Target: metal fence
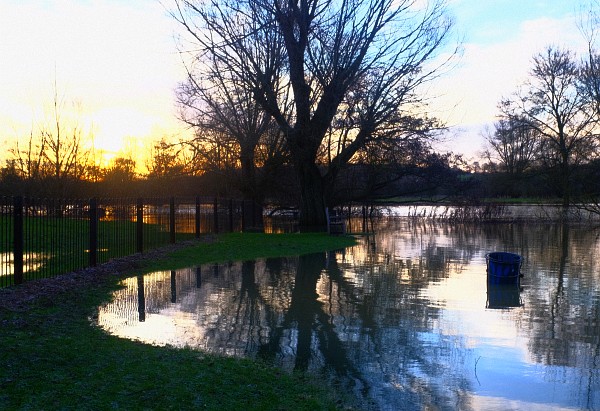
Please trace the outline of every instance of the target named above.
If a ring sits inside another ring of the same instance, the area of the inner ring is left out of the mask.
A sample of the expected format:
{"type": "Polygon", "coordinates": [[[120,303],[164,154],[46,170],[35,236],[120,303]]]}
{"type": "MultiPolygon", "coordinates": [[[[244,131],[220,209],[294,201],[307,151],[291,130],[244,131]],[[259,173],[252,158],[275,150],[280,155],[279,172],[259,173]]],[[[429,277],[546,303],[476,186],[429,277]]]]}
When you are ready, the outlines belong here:
{"type": "Polygon", "coordinates": [[[82,200],[56,199],[41,199],[18,197],[0,197],[0,288],[36,279],[50,277],[83,268],[96,266],[113,258],[129,255],[183,240],[197,238],[206,233],[242,231],[262,225],[262,209],[253,203],[238,200],[197,197],[193,199],[159,198],[118,199],[98,198],[82,200]]]}

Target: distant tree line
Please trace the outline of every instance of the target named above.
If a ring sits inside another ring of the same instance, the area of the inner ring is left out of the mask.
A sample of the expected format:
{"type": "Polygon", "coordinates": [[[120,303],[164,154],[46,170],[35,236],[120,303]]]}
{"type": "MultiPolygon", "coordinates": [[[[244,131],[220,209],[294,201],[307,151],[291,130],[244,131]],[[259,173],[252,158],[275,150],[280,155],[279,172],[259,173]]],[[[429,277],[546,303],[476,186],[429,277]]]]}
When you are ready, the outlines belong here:
{"type": "MultiPolygon", "coordinates": [[[[301,192],[293,164],[289,160],[289,149],[278,128],[256,106],[248,106],[246,115],[236,115],[232,107],[228,113],[225,106],[209,111],[203,101],[212,101],[215,107],[216,93],[197,101],[198,86],[183,82],[180,87],[178,97],[181,118],[195,129],[193,138],[174,142],[162,139],[152,145],[142,171],[132,158],[117,155],[104,167],[98,165],[101,154],[93,148],[94,136],[92,130],[86,130],[55,95],[50,114],[27,135],[8,147],[6,163],[0,170],[0,195],[23,195],[37,197],[54,197],[205,196],[233,197],[252,200],[260,204],[271,203],[297,208],[301,192]],[[197,106],[203,106],[208,112],[199,114],[197,106]]],[[[556,174],[559,170],[556,165],[551,166],[552,157],[549,143],[542,140],[538,131],[521,118],[507,115],[496,123],[494,133],[489,135],[488,163],[475,169],[458,155],[435,152],[431,145],[433,137],[430,132],[422,134],[416,131],[380,140],[361,149],[328,186],[328,205],[332,207],[350,202],[370,202],[374,200],[426,201],[430,200],[479,201],[483,198],[498,197],[560,197],[562,193],[556,174]]],[[[582,146],[589,150],[578,152],[577,163],[570,163],[570,194],[578,200],[586,197],[588,205],[596,203],[600,180],[600,163],[593,145],[582,146]]],[[[319,153],[317,165],[324,175],[332,160],[333,137],[326,141],[319,153]]],[[[585,135],[593,141],[595,134],[585,135]]]]}
{"type": "MultiPolygon", "coordinates": [[[[233,142],[224,133],[217,137],[212,128],[199,128],[193,139],[171,142],[163,139],[153,144],[142,172],[134,160],[126,156],[116,156],[105,166],[99,166],[98,158],[103,154],[93,149],[93,132],[84,130],[77,120],[54,112],[51,122],[43,123],[9,147],[5,164],[0,170],[0,196],[22,195],[36,197],[63,198],[154,196],[213,196],[249,199],[261,204],[272,203],[297,208],[300,190],[293,167],[288,161],[285,146],[272,129],[261,135],[261,142],[252,151],[254,158],[249,160],[250,166],[242,167],[241,145],[233,142]]],[[[366,151],[332,182],[328,195],[331,206],[357,201],[367,202],[372,200],[406,196],[413,198],[448,197],[459,191],[463,192],[462,172],[458,167],[461,159],[449,154],[436,153],[420,137],[397,142],[393,149],[380,149],[376,145],[366,151]]],[[[321,162],[327,163],[326,155],[322,153],[321,162]]]]}
{"type": "Polygon", "coordinates": [[[563,206],[568,207],[574,203],[596,203],[600,195],[600,82],[600,55],[597,50],[596,40],[600,21],[598,13],[599,2],[593,1],[589,11],[582,14],[580,28],[587,41],[588,51],[586,55],[578,56],[573,51],[550,45],[542,52],[533,57],[529,79],[512,95],[499,103],[499,120],[485,138],[489,144],[485,154],[488,161],[483,171],[494,174],[492,181],[500,191],[514,197],[537,195],[550,195],[561,199],[563,206]]]}
{"type": "Polygon", "coordinates": [[[342,204],[403,197],[418,200],[450,198],[473,201],[492,196],[529,197],[559,197],[566,207],[575,202],[599,203],[599,186],[600,57],[595,48],[598,23],[596,3],[582,27],[590,48],[586,57],[552,46],[534,57],[529,80],[512,95],[499,103],[499,120],[488,134],[487,162],[477,169],[455,154],[435,152],[433,143],[446,129],[438,119],[430,117],[421,86],[437,76],[444,64],[437,59],[452,30],[443,0],[430,0],[428,8],[413,0],[346,0],[336,3],[320,0],[295,2],[255,0],[207,3],[184,0],[173,0],[172,17],[182,26],[189,42],[181,44],[188,75],[177,88],[178,117],[192,129],[194,136],[174,142],[166,139],[155,142],[143,167],[124,155],[103,166],[93,146],[93,133],[63,114],[63,106],[56,94],[50,118],[10,148],[5,166],[0,171],[0,193],[60,197],[99,196],[203,195],[244,198],[262,204],[269,202],[299,208],[303,226],[324,225],[325,208],[342,204]]]}
{"type": "Polygon", "coordinates": [[[438,120],[429,116],[421,86],[436,76],[446,62],[440,57],[451,35],[452,23],[443,0],[430,0],[426,4],[412,0],[345,0],[341,2],[310,0],[300,3],[264,0],[199,2],[174,0],[171,16],[182,26],[189,42],[181,45],[186,57],[188,74],[177,90],[180,118],[193,129],[194,137],[174,143],[162,141],[155,144],[144,175],[136,175],[137,166],[128,158],[114,159],[109,167],[99,168],[78,127],[63,127],[58,103],[52,127],[33,131],[27,144],[14,147],[2,174],[3,191],[28,190],[39,195],[73,195],[74,189],[108,194],[156,193],[190,188],[189,194],[241,196],[259,203],[274,201],[298,207],[304,226],[325,226],[325,207],[377,197],[447,195],[460,183],[453,155],[436,153],[431,144],[445,127],[438,120]]]}

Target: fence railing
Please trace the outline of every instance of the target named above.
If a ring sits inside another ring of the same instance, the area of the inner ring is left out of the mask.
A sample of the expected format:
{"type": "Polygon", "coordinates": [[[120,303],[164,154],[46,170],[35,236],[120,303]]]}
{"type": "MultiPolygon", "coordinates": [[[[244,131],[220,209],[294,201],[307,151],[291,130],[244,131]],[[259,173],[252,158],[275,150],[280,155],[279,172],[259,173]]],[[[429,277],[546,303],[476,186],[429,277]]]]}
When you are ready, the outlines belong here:
{"type": "Polygon", "coordinates": [[[72,271],[101,264],[111,259],[149,250],[171,243],[194,238],[207,233],[242,231],[262,225],[262,210],[252,202],[237,200],[199,197],[192,199],[175,198],[113,199],[94,198],[85,200],[41,199],[18,197],[0,197],[0,288],[35,279],[50,277],[72,271]]]}

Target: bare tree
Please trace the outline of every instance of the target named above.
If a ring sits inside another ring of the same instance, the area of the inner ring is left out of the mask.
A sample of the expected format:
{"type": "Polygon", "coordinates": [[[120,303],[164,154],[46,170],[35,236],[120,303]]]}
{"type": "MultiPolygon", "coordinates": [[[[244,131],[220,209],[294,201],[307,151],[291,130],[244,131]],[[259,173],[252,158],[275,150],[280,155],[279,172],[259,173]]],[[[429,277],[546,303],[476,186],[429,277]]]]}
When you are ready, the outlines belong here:
{"type": "Polygon", "coordinates": [[[18,139],[12,148],[9,149],[10,157],[7,161],[18,176],[26,180],[38,180],[42,178],[42,164],[44,159],[45,145],[44,139],[38,139],[31,130],[27,142],[24,147],[18,139]]]}
{"type": "Polygon", "coordinates": [[[192,162],[190,156],[186,151],[184,144],[180,143],[170,143],[164,138],[154,144],[152,148],[145,167],[148,171],[147,177],[151,178],[156,177],[171,177],[192,174],[191,166],[192,162]]]}
{"type": "Polygon", "coordinates": [[[55,92],[53,104],[53,114],[52,118],[40,131],[42,143],[40,144],[45,148],[43,152],[46,174],[57,180],[64,178],[80,179],[85,175],[85,171],[90,155],[90,149],[84,147],[84,140],[89,137],[84,134],[84,129],[78,121],[68,121],[63,118],[64,103],[59,97],[55,87],[55,92]]]}
{"type": "Polygon", "coordinates": [[[436,73],[435,69],[425,69],[425,63],[432,59],[449,35],[451,23],[446,17],[444,1],[436,0],[425,3],[415,0],[314,0],[292,1],[277,0],[209,1],[175,0],[173,15],[190,34],[199,50],[196,58],[204,64],[216,64],[225,72],[234,73],[244,90],[251,91],[253,99],[276,121],[286,141],[300,187],[301,225],[306,226],[325,226],[326,193],[335,177],[362,147],[378,135],[383,127],[390,131],[414,99],[416,88],[436,73]],[[325,172],[319,158],[319,152],[326,137],[332,135],[341,140],[325,172]],[[353,129],[351,133],[335,133],[335,119],[341,109],[351,111],[345,117],[354,121],[344,126],[353,129]],[[292,98],[293,105],[291,115],[287,110],[288,97],[292,98]]]}
{"type": "MultiPolygon", "coordinates": [[[[580,14],[579,28],[587,43],[587,53],[582,60],[580,93],[582,93],[588,101],[592,111],[595,115],[595,120],[600,122],[600,54],[598,51],[598,38],[600,31],[600,0],[590,0],[588,4],[582,7],[580,14]]],[[[579,202],[580,207],[596,214],[600,214],[600,194],[598,184],[586,184],[586,190],[579,202]]],[[[586,178],[591,182],[598,182],[598,162],[596,158],[596,161],[591,163],[586,178]]]]}
{"type": "Polygon", "coordinates": [[[580,76],[580,93],[585,96],[589,103],[598,120],[600,120],[600,55],[597,49],[597,44],[600,27],[600,0],[591,0],[589,4],[589,9],[582,12],[582,17],[579,26],[582,33],[587,43],[587,55],[583,58],[580,76]]]}
{"type": "MultiPolygon", "coordinates": [[[[58,95],[56,83],[55,85],[51,112],[47,117],[44,122],[40,123],[37,130],[33,127],[25,143],[18,141],[8,150],[10,154],[8,161],[20,178],[33,182],[49,181],[53,184],[46,184],[45,188],[53,191],[43,194],[65,195],[68,188],[68,183],[77,180],[82,180],[88,177],[89,168],[93,166],[90,161],[93,149],[91,145],[92,137],[92,132],[83,126],[77,114],[72,116],[63,99],[58,95]]],[[[78,111],[75,103],[74,110],[78,111]]]]}
{"type": "Polygon", "coordinates": [[[572,52],[549,46],[546,51],[534,57],[530,80],[510,99],[501,104],[502,115],[513,121],[524,121],[541,136],[541,153],[546,169],[557,169],[557,182],[564,206],[568,207],[571,202],[571,175],[574,166],[590,160],[598,154],[598,137],[594,132],[596,121],[594,111],[590,109],[589,101],[584,94],[580,92],[580,68],[572,52]]]}
{"type": "Polygon", "coordinates": [[[540,137],[538,131],[524,120],[516,118],[500,119],[494,126],[495,129],[493,133],[489,133],[484,137],[489,145],[489,148],[485,150],[484,154],[490,162],[495,162],[501,165],[502,171],[514,176],[519,176],[534,166],[536,159],[538,158],[540,137]]]}
{"type": "MultiPolygon", "coordinates": [[[[260,188],[257,170],[260,155],[258,151],[260,147],[271,146],[262,154],[277,153],[273,149],[281,150],[281,133],[274,133],[274,124],[271,118],[254,99],[252,91],[243,87],[244,82],[238,77],[238,73],[230,71],[217,60],[213,60],[211,64],[198,64],[194,67],[187,67],[188,78],[178,89],[178,102],[181,109],[180,118],[195,130],[195,137],[188,142],[207,171],[227,172],[245,197],[258,203],[262,203],[264,193],[260,188]],[[241,169],[241,178],[234,176],[237,168],[241,169]]],[[[262,169],[268,160],[263,158],[262,169]]]]}

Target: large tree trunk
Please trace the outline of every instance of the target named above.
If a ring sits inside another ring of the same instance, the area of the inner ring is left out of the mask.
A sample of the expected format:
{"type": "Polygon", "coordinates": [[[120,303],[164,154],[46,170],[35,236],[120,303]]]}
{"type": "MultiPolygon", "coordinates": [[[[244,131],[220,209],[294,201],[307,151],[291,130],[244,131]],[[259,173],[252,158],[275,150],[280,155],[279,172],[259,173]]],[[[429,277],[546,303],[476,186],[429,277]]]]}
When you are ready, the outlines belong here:
{"type": "Polygon", "coordinates": [[[571,203],[571,178],[570,174],[571,172],[571,168],[569,162],[569,156],[567,152],[566,148],[561,148],[561,155],[562,159],[560,167],[561,169],[561,181],[562,201],[563,211],[565,214],[565,218],[571,203]]]}
{"type": "Polygon", "coordinates": [[[242,146],[240,154],[241,176],[241,182],[240,190],[244,198],[244,199],[253,201],[262,204],[262,200],[257,191],[257,186],[254,159],[254,147],[250,147],[250,148],[242,146]]]}
{"type": "Polygon", "coordinates": [[[240,190],[243,196],[244,202],[244,209],[243,213],[244,225],[244,230],[262,230],[264,226],[263,215],[263,206],[264,198],[263,193],[258,184],[256,173],[256,169],[254,161],[254,147],[247,147],[242,146],[240,155],[241,173],[240,190]]]}
{"type": "Polygon", "coordinates": [[[323,179],[317,166],[312,162],[304,161],[297,164],[297,170],[300,186],[301,195],[300,204],[300,225],[302,230],[324,231],[327,227],[325,208],[326,207],[323,189],[323,179]]]}

